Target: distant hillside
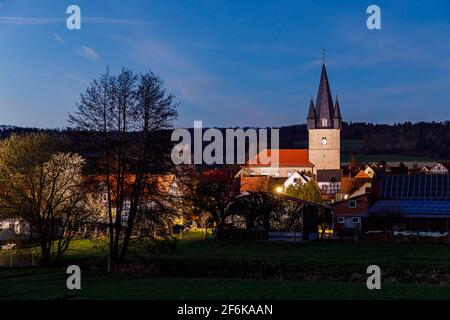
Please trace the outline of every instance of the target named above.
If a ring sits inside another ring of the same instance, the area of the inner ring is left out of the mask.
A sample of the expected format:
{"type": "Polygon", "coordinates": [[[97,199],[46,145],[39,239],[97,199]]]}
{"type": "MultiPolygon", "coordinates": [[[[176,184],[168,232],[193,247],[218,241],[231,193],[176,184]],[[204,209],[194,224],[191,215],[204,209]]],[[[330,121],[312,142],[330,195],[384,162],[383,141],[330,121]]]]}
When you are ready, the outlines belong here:
{"type": "MultiPolygon", "coordinates": [[[[393,155],[402,155],[408,158],[450,159],[450,121],[438,123],[434,122],[404,123],[391,125],[366,123],[343,123],[342,136],[342,154],[348,158],[351,154],[360,155],[385,155],[389,157],[393,155]]],[[[306,148],[308,143],[308,132],[305,124],[299,125],[288,126],[280,128],[280,148],[306,148]]],[[[56,134],[64,132],[59,130],[47,129],[23,128],[12,126],[0,126],[0,138],[4,138],[13,133],[17,134],[43,131],[56,134]]],[[[164,137],[170,138],[170,134],[166,133],[164,137]]]]}
{"type": "Polygon", "coordinates": [[[37,132],[58,133],[62,131],[58,129],[43,129],[35,128],[19,127],[11,125],[0,125],[0,138],[4,138],[8,137],[13,134],[23,134],[37,132]]]}
{"type": "MultiPolygon", "coordinates": [[[[398,155],[403,155],[411,157],[419,157],[433,159],[450,159],[450,121],[438,123],[433,122],[429,123],[425,122],[413,123],[408,122],[392,125],[365,123],[343,123],[342,136],[342,154],[364,154],[369,155],[373,154],[398,155]]],[[[308,138],[306,125],[296,125],[280,128],[280,146],[283,148],[293,148],[306,147],[308,138]]]]}

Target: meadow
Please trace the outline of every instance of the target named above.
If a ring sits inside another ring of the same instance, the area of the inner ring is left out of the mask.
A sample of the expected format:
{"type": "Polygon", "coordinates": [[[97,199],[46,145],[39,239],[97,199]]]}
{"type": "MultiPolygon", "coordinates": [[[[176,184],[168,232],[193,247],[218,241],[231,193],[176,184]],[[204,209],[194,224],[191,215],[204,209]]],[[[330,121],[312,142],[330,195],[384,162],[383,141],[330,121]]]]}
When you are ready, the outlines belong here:
{"type": "MultiPolygon", "coordinates": [[[[255,241],[243,242],[221,242],[206,240],[201,232],[182,235],[182,240],[176,240],[176,251],[166,254],[150,255],[145,250],[134,248],[130,257],[140,256],[140,260],[151,266],[146,272],[105,272],[106,260],[105,242],[82,239],[74,241],[63,262],[64,266],[77,263],[82,268],[82,290],[67,290],[65,283],[67,277],[64,267],[46,268],[0,268],[0,287],[9,289],[0,291],[0,299],[346,299],[450,299],[450,250],[449,246],[413,245],[368,245],[330,242],[288,243],[255,241]],[[375,264],[381,267],[382,273],[382,290],[368,290],[366,286],[366,267],[375,264]]],[[[8,252],[2,252],[0,258],[8,258],[8,252]]]]}

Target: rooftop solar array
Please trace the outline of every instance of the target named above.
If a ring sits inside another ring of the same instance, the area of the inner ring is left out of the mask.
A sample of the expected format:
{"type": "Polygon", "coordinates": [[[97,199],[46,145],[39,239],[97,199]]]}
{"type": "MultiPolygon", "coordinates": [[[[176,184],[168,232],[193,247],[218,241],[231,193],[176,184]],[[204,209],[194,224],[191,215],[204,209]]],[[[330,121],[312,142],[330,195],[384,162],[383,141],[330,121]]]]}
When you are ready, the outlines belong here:
{"type": "Polygon", "coordinates": [[[380,198],[388,200],[391,199],[401,200],[442,201],[450,201],[450,175],[436,175],[429,174],[425,175],[387,175],[382,178],[380,194],[380,198]]]}
{"type": "Polygon", "coordinates": [[[416,201],[400,200],[402,201],[394,200],[379,200],[369,211],[370,214],[415,214],[438,215],[450,215],[450,201],[416,201]]]}

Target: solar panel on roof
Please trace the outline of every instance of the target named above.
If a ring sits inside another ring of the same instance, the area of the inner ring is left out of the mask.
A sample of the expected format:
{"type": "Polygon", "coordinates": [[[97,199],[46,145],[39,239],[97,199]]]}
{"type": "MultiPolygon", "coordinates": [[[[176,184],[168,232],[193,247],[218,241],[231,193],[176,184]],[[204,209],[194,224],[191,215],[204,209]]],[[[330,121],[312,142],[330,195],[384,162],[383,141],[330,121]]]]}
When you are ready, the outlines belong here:
{"type": "Polygon", "coordinates": [[[450,215],[450,201],[422,201],[400,200],[402,201],[394,200],[380,200],[370,209],[369,213],[382,214],[423,214],[446,215],[450,215]]]}
{"type": "Polygon", "coordinates": [[[387,175],[382,178],[380,197],[383,199],[426,200],[450,201],[450,175],[387,175]]]}

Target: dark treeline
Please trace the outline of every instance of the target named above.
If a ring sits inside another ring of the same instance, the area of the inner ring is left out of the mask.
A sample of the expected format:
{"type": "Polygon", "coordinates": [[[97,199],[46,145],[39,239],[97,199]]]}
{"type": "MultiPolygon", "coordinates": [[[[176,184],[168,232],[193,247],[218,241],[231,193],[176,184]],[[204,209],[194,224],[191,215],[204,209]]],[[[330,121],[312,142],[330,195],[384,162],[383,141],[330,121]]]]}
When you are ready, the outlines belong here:
{"type": "Polygon", "coordinates": [[[37,128],[19,127],[7,125],[0,125],[0,138],[3,139],[15,134],[22,135],[20,134],[38,133],[38,132],[42,133],[55,134],[60,133],[64,130],[56,129],[43,129],[37,128]]]}
{"type": "MultiPolygon", "coordinates": [[[[435,159],[450,159],[450,121],[443,122],[424,122],[414,123],[408,122],[390,125],[386,124],[360,123],[343,123],[342,135],[341,138],[343,141],[341,148],[343,154],[397,154],[435,159]]],[[[308,132],[305,124],[280,127],[280,148],[307,148],[308,132]]],[[[44,132],[58,134],[68,132],[63,130],[24,128],[9,126],[0,126],[0,137],[4,138],[14,133],[19,134],[35,132],[44,132]]],[[[91,147],[95,149],[96,142],[85,138],[83,139],[76,139],[77,143],[76,149],[89,158],[89,154],[96,153],[91,147]]],[[[166,139],[170,139],[170,134],[167,130],[162,135],[166,139]]]]}
{"type": "MultiPolygon", "coordinates": [[[[391,125],[383,124],[361,123],[343,123],[343,126],[341,139],[344,140],[341,147],[344,154],[398,154],[412,156],[442,159],[446,159],[450,158],[450,121],[440,122],[424,122],[414,123],[408,122],[391,125]]],[[[306,147],[308,138],[308,134],[306,125],[294,125],[280,128],[280,148],[291,148],[306,147]]]]}

